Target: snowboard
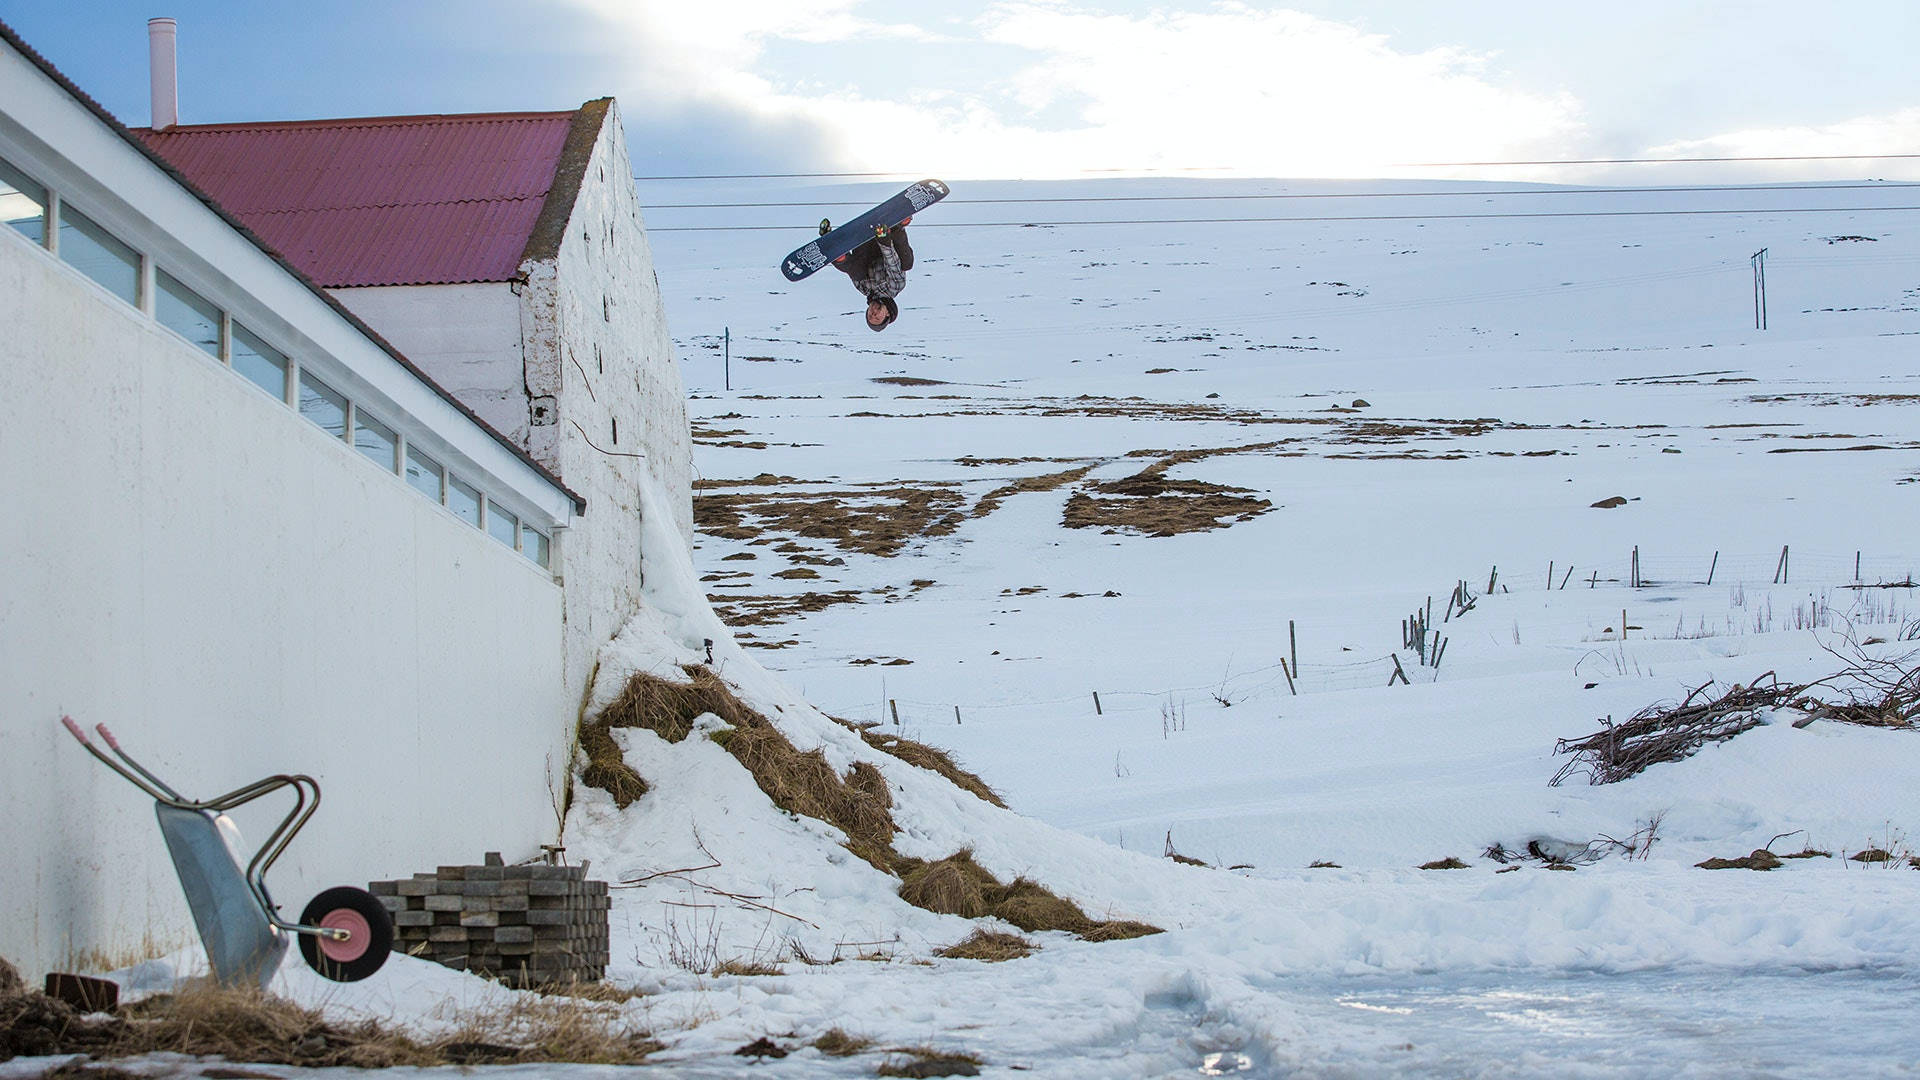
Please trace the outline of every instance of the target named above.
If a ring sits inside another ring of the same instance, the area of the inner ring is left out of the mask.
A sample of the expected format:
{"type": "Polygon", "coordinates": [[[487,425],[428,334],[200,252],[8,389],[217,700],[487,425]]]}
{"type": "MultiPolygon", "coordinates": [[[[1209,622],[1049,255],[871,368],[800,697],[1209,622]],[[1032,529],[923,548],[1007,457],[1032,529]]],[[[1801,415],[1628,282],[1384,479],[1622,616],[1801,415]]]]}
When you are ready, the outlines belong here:
{"type": "Polygon", "coordinates": [[[928,179],[911,185],[898,194],[792,252],[782,262],[782,272],[789,281],[802,280],[873,238],[876,227],[895,228],[920,211],[944,198],[949,192],[947,185],[937,179],[928,179]]]}

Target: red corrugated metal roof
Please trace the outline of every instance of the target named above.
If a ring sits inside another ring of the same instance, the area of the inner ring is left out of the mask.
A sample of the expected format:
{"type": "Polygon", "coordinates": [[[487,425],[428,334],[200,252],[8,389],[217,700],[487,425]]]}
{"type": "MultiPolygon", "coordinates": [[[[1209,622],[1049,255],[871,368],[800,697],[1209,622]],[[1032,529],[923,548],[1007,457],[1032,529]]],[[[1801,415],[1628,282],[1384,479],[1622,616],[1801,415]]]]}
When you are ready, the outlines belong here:
{"type": "Polygon", "coordinates": [[[163,132],[135,128],[137,135],[289,261],[326,288],[511,280],[548,194],[573,117],[573,112],[417,116],[174,127],[163,132]]]}

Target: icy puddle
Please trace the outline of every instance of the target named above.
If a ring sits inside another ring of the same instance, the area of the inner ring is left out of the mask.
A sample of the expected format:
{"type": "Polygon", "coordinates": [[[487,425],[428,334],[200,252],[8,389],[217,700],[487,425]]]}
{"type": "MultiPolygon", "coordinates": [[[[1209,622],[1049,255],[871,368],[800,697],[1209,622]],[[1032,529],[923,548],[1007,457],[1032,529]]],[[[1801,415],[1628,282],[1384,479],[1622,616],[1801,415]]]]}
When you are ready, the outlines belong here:
{"type": "Polygon", "coordinates": [[[1741,1077],[1913,1076],[1920,1072],[1920,1036],[1906,1019],[1917,981],[1911,974],[1847,972],[1570,975],[1517,981],[1510,975],[1345,979],[1274,987],[1271,1008],[1290,1017],[1272,1026],[1298,1028],[1240,1075],[1378,1076],[1741,1077]]]}

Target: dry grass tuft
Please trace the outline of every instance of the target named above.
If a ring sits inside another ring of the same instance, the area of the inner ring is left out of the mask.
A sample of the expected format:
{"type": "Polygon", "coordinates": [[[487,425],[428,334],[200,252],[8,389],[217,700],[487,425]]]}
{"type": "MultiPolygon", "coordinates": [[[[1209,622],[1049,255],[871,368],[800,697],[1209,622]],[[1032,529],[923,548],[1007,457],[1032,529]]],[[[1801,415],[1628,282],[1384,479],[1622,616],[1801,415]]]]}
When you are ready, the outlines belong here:
{"type": "Polygon", "coordinates": [[[1092,929],[1094,922],[1076,904],[1057,895],[1031,879],[1020,877],[991,897],[992,914],[1028,932],[1056,930],[1079,934],[1092,929]]]}
{"type": "Polygon", "coordinates": [[[1418,868],[1424,870],[1455,870],[1468,868],[1468,864],[1453,856],[1449,856],[1443,859],[1431,861],[1420,865],[1418,868]]]}
{"type": "Polygon", "coordinates": [[[889,1055],[905,1055],[905,1061],[891,1056],[877,1068],[876,1075],[882,1077],[922,1078],[952,1076],[977,1076],[983,1059],[971,1054],[940,1050],[924,1047],[895,1047],[888,1050],[889,1055]]]}
{"type": "Polygon", "coordinates": [[[1697,867],[1711,870],[1732,869],[1745,869],[1759,871],[1770,871],[1783,865],[1781,859],[1765,849],[1756,849],[1746,857],[1731,859],[1717,857],[1708,859],[1696,864],[1697,867]]]}
{"type": "Polygon", "coordinates": [[[690,682],[676,683],[642,672],[632,677],[620,696],[600,713],[599,722],[608,727],[631,727],[649,729],[670,743],[676,743],[687,737],[697,716],[710,713],[735,726],[742,726],[753,714],[714,672],[702,665],[686,665],[683,669],[690,682]]]}
{"type": "Polygon", "coordinates": [[[812,1045],[823,1054],[833,1057],[847,1057],[857,1054],[873,1045],[874,1041],[867,1038],[852,1035],[840,1028],[836,1027],[828,1029],[814,1040],[812,1045]]]}
{"type": "Polygon", "coordinates": [[[1080,907],[1025,876],[1003,885],[992,873],[975,862],[970,850],[963,850],[933,863],[903,857],[896,859],[895,870],[903,879],[898,894],[909,903],[933,912],[971,918],[994,916],[1027,932],[1066,931],[1090,941],[1119,940],[1162,932],[1149,924],[1123,921],[1102,922],[1091,919],[1080,907]]]}
{"type": "Polygon", "coordinates": [[[1091,942],[1102,942],[1133,939],[1163,933],[1164,929],[1143,922],[1131,920],[1109,920],[1096,923],[1078,935],[1084,940],[1091,942]]]}
{"type": "Polygon", "coordinates": [[[850,724],[868,745],[916,767],[929,770],[941,775],[956,786],[998,807],[1005,808],[1007,804],[979,776],[961,767],[948,752],[924,743],[850,724]]]}
{"type": "Polygon", "coordinates": [[[723,976],[775,976],[785,974],[779,967],[755,961],[745,961],[738,959],[729,959],[716,965],[709,974],[716,977],[723,976]]]}
{"type": "Polygon", "coordinates": [[[982,930],[976,930],[967,939],[940,950],[935,954],[946,958],[978,960],[985,962],[1000,962],[1023,958],[1032,954],[1038,948],[1033,942],[1014,934],[982,930]]]}
{"type": "Polygon", "coordinates": [[[985,895],[985,887],[998,884],[991,874],[973,862],[971,852],[963,850],[942,860],[915,865],[903,873],[898,895],[908,903],[925,910],[968,918],[980,918],[990,913],[985,895]]]}

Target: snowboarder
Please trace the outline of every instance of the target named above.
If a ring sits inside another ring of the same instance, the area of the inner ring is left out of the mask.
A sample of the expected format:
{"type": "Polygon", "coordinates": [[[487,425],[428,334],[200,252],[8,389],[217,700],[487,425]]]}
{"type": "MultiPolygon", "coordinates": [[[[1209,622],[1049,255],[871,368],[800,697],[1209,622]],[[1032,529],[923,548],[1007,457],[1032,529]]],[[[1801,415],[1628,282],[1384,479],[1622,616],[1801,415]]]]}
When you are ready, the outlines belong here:
{"type": "MultiPolygon", "coordinates": [[[[897,319],[899,310],[895,299],[905,285],[905,273],[913,267],[914,259],[905,228],[909,218],[892,229],[876,226],[873,238],[833,262],[834,266],[849,276],[854,286],[868,301],[865,316],[868,327],[878,333],[897,319]]],[[[830,222],[821,221],[821,235],[830,231],[830,222]]]]}

